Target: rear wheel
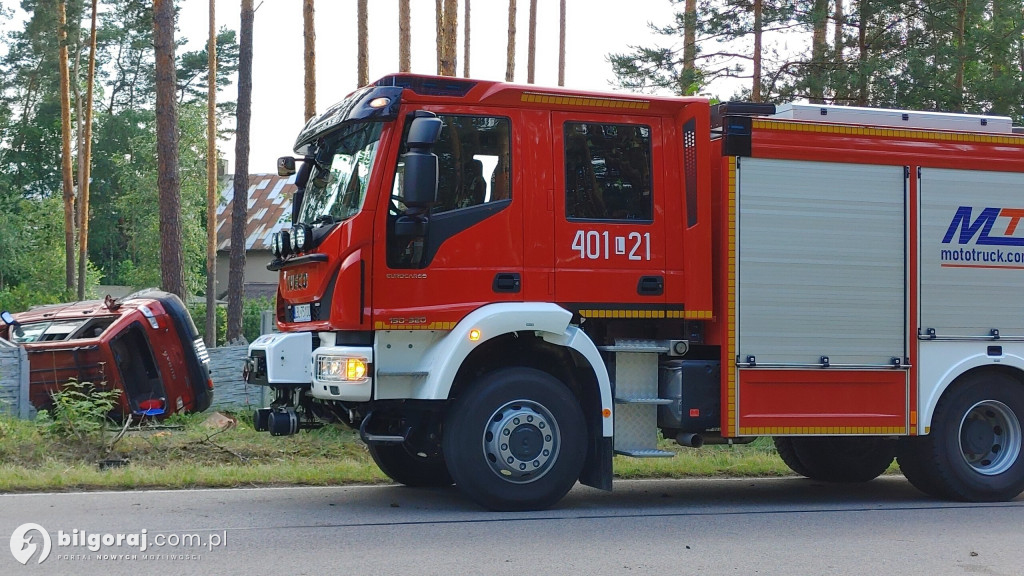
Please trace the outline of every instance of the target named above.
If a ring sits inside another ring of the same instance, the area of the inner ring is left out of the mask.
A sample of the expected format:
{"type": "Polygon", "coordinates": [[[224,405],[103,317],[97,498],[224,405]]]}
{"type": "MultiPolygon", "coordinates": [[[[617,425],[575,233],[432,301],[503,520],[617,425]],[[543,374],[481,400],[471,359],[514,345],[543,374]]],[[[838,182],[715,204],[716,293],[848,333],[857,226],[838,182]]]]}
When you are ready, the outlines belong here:
{"type": "Polygon", "coordinates": [[[778,436],[773,438],[776,449],[783,462],[794,472],[799,475],[807,477],[810,475],[810,471],[804,466],[797,456],[794,446],[793,438],[778,436]]]}
{"type": "Polygon", "coordinates": [[[944,394],[937,405],[929,435],[904,440],[900,450],[899,463],[909,481],[923,491],[935,496],[967,501],[1004,501],[1012,499],[1024,491],[1024,458],[1022,454],[1022,420],[1024,416],[1024,384],[1005,373],[991,370],[971,374],[963,378],[944,394]]]}
{"type": "Polygon", "coordinates": [[[586,427],[581,408],[574,394],[561,382],[552,376],[536,369],[518,367],[501,369],[482,376],[453,402],[448,412],[442,445],[449,470],[457,486],[473,500],[492,510],[533,510],[547,508],[563,497],[575,483],[581,472],[587,448],[586,427]]]}
{"type": "MultiPolygon", "coordinates": [[[[896,456],[896,442],[892,439],[873,437],[793,437],[785,438],[779,451],[783,459],[794,472],[815,480],[839,483],[856,483],[870,481],[886,471],[896,456]]],[[[779,447],[778,438],[775,445],[779,447]]]]}
{"type": "Polygon", "coordinates": [[[406,444],[390,444],[374,443],[367,446],[373,459],[383,473],[396,482],[412,487],[427,487],[450,486],[453,482],[443,458],[440,454],[428,454],[424,452],[416,452],[406,444]]]}

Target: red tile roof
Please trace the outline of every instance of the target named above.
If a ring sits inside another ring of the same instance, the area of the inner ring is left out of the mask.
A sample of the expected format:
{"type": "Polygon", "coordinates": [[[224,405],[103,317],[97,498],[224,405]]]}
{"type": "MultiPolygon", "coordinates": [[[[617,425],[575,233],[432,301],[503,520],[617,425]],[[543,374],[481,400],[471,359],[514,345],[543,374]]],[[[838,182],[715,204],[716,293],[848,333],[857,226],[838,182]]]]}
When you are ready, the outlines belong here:
{"type": "MultiPolygon", "coordinates": [[[[254,174],[249,176],[246,236],[246,250],[271,250],[271,235],[283,228],[290,228],[291,208],[291,199],[296,190],[294,176],[282,177],[275,174],[254,174]]],[[[233,179],[220,192],[220,203],[217,209],[217,250],[222,251],[230,249],[230,236],[234,191],[233,179]]]]}

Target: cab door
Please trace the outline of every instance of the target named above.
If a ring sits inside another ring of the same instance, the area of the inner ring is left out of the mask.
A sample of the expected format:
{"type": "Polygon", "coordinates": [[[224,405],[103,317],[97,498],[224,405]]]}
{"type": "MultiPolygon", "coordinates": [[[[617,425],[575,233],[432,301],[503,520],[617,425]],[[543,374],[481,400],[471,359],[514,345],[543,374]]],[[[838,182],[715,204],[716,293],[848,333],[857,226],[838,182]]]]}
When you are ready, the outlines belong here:
{"type": "Polygon", "coordinates": [[[555,160],[555,301],[588,317],[652,317],[651,312],[664,310],[665,301],[665,229],[663,168],[663,151],[661,143],[661,123],[659,118],[576,113],[555,113],[551,116],[555,160]]]}
{"type": "Polygon", "coordinates": [[[440,107],[428,107],[444,124],[433,150],[438,162],[438,201],[428,208],[406,206],[401,198],[404,169],[401,157],[396,153],[391,161],[396,170],[390,189],[391,199],[384,198],[384,214],[378,215],[378,238],[385,237],[375,248],[377,264],[373,268],[374,330],[449,330],[470,311],[492,302],[522,301],[523,249],[521,200],[513,170],[519,159],[513,156],[516,133],[512,114],[490,111],[478,113],[464,109],[449,112],[440,107]]]}

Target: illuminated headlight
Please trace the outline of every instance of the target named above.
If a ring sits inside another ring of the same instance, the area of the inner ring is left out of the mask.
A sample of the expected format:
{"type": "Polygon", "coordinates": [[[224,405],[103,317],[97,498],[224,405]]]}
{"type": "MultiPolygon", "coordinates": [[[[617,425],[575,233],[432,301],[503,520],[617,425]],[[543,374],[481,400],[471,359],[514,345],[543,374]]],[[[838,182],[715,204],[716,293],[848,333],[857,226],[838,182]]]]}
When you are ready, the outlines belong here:
{"type": "Polygon", "coordinates": [[[310,247],[310,229],[305,224],[297,224],[292,231],[294,252],[306,252],[310,247]]]}
{"type": "Polygon", "coordinates": [[[367,358],[343,356],[323,355],[317,357],[316,370],[316,379],[322,381],[356,383],[363,383],[368,378],[368,363],[367,358]]]}

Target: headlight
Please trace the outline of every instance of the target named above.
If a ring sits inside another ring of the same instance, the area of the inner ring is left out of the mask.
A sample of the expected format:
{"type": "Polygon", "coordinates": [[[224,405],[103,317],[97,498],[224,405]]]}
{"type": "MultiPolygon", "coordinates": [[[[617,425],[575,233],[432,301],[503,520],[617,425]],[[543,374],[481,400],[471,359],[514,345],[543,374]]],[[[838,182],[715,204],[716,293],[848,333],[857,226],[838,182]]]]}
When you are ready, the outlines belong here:
{"type": "Polygon", "coordinates": [[[310,229],[305,224],[298,224],[292,229],[293,239],[294,252],[306,252],[310,247],[310,229]]]}
{"type": "Polygon", "coordinates": [[[271,252],[276,258],[280,258],[281,254],[280,245],[280,238],[279,233],[276,232],[271,235],[271,252]]]}
{"type": "Polygon", "coordinates": [[[368,376],[368,362],[366,358],[323,355],[317,357],[316,374],[316,379],[322,381],[358,383],[365,381],[368,376]]]}
{"type": "Polygon", "coordinates": [[[288,230],[284,230],[279,233],[280,245],[280,253],[281,257],[285,257],[289,255],[293,252],[291,243],[290,234],[288,230]]]}

